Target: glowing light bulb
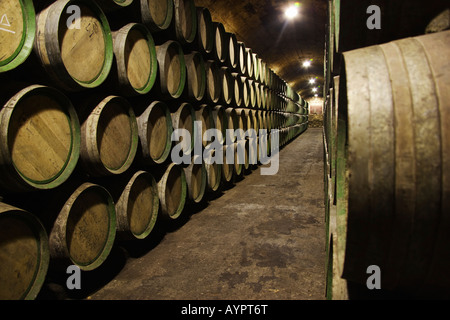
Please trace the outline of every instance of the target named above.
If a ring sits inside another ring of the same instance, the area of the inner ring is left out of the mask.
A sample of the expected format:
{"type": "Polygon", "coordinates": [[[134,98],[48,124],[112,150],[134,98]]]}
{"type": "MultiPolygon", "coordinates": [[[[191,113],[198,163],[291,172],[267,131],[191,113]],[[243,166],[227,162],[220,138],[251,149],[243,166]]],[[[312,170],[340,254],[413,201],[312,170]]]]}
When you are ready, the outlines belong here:
{"type": "Polygon", "coordinates": [[[303,67],[307,67],[306,68],[311,66],[311,61],[309,60],[307,60],[303,62],[303,67]]]}
{"type": "Polygon", "coordinates": [[[313,88],[312,90],[313,92],[317,92],[318,89],[317,88],[313,88]]]}
{"type": "Polygon", "coordinates": [[[312,77],[309,81],[310,84],[314,84],[315,83],[315,79],[313,78],[312,77]]]}
{"type": "Polygon", "coordinates": [[[299,12],[300,3],[296,2],[296,3],[288,7],[285,11],[285,15],[287,19],[291,20],[297,16],[298,16],[299,12]]]}

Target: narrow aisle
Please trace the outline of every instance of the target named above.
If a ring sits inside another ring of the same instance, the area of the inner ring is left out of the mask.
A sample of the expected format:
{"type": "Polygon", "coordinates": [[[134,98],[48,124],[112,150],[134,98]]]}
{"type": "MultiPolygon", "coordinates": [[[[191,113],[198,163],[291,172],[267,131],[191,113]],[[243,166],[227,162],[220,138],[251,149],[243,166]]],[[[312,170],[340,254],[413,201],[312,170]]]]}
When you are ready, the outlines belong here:
{"type": "Polygon", "coordinates": [[[321,128],[311,128],[280,151],[279,173],[273,176],[261,176],[259,168],[222,194],[191,215],[184,223],[173,230],[164,234],[156,243],[147,242],[147,248],[134,249],[127,247],[129,255],[118,275],[88,299],[132,299],[136,300],[185,299],[243,299],[290,300],[325,299],[325,239],[323,189],[323,141],[321,128]]]}

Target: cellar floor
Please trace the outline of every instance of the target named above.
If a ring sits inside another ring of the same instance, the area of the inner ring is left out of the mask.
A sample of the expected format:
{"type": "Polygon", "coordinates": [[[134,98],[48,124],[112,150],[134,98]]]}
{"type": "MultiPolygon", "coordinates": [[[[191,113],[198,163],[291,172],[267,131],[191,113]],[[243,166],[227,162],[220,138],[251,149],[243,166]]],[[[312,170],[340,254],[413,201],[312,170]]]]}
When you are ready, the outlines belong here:
{"type": "Polygon", "coordinates": [[[199,299],[244,300],[321,300],[325,298],[326,273],[324,210],[323,195],[323,145],[322,128],[310,128],[281,150],[278,174],[271,176],[261,176],[259,167],[232,187],[225,189],[218,195],[210,196],[205,203],[196,206],[188,205],[179,221],[168,223],[158,221],[151,235],[146,240],[116,243],[106,262],[96,270],[81,273],[81,290],[63,290],[68,274],[59,279],[49,278],[37,299],[148,300],[195,300],[199,299]]]}

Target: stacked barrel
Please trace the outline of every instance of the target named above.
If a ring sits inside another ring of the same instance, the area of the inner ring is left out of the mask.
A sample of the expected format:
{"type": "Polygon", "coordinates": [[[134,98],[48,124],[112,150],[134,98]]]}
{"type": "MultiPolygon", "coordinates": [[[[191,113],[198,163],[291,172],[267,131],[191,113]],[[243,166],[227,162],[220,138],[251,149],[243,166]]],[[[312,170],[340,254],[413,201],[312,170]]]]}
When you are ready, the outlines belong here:
{"type": "Polygon", "coordinates": [[[449,156],[450,148],[448,127],[444,124],[450,115],[450,107],[448,90],[450,83],[450,66],[447,58],[450,53],[450,30],[393,40],[385,43],[342,52],[339,73],[334,72],[332,58],[339,57],[333,48],[334,18],[338,18],[339,1],[330,1],[329,40],[326,53],[326,63],[328,71],[324,126],[325,174],[325,199],[327,228],[328,278],[327,296],[331,299],[378,297],[372,285],[378,281],[377,288],[388,297],[447,298],[450,285],[448,270],[450,263],[449,156]],[[374,266],[378,271],[378,280],[372,276],[374,266]]]}
{"type": "Polygon", "coordinates": [[[307,103],[272,71],[262,58],[225,29],[221,23],[213,21],[207,8],[196,7],[192,0],[100,0],[96,1],[78,0],[40,1],[23,0],[6,0],[1,2],[2,26],[0,33],[1,129],[0,144],[0,299],[35,299],[49,271],[66,273],[65,268],[73,264],[86,272],[95,269],[104,263],[116,241],[146,239],[159,219],[177,220],[186,209],[185,203],[207,201],[207,194],[217,193],[224,185],[232,185],[261,164],[259,151],[264,142],[267,156],[271,156],[270,133],[279,130],[279,146],[283,146],[307,129],[307,103]],[[231,161],[224,155],[224,163],[204,161],[205,156],[217,157],[211,141],[205,138],[208,129],[218,129],[222,134],[219,138],[224,150],[240,150],[231,161]],[[184,129],[190,139],[175,139],[177,129],[184,129]],[[180,163],[172,161],[178,152],[192,161],[180,163]],[[239,130],[255,129],[255,136],[235,133],[239,130]],[[267,130],[267,136],[260,136],[260,129],[267,130]],[[254,140],[257,147],[257,155],[251,147],[254,140]]]}

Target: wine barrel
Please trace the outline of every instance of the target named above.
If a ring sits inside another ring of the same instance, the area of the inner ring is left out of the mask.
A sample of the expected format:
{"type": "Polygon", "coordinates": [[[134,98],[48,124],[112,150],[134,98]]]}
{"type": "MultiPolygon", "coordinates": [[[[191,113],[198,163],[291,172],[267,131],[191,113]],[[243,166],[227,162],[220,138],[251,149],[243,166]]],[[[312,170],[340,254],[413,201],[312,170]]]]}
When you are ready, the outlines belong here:
{"type": "Polygon", "coordinates": [[[226,34],[229,39],[228,48],[228,67],[233,71],[237,71],[238,66],[239,64],[238,60],[239,58],[239,54],[238,56],[239,50],[238,43],[236,35],[230,32],[226,34]]]}
{"type": "Polygon", "coordinates": [[[228,46],[229,44],[229,39],[227,36],[227,34],[223,24],[219,22],[213,22],[214,34],[214,49],[213,51],[214,55],[213,59],[219,63],[220,65],[225,64],[228,58],[229,50],[228,46]]]}
{"type": "Polygon", "coordinates": [[[167,168],[158,183],[158,189],[161,208],[162,218],[169,220],[174,220],[178,218],[183,211],[185,205],[187,188],[186,181],[186,177],[184,171],[181,166],[171,163],[167,168]]]}
{"type": "MultiPolygon", "coordinates": [[[[201,134],[202,144],[202,145],[206,147],[209,143],[206,138],[206,134],[205,134],[208,129],[214,129],[215,124],[214,123],[212,109],[210,105],[204,104],[199,106],[194,107],[196,117],[196,121],[200,121],[201,122],[201,126],[202,132],[197,134],[201,134]]],[[[197,141],[193,142],[196,143],[197,141]]]]}
{"type": "Polygon", "coordinates": [[[47,274],[49,263],[49,250],[48,237],[44,227],[38,218],[31,213],[13,206],[0,202],[0,259],[2,262],[0,265],[0,300],[18,300],[20,299],[31,300],[36,298],[41,289],[47,274]]]}
{"type": "Polygon", "coordinates": [[[207,85],[206,88],[206,101],[210,103],[217,104],[219,101],[221,96],[222,82],[220,76],[220,69],[216,61],[212,60],[208,60],[205,64],[207,85]]]}
{"type": "Polygon", "coordinates": [[[91,271],[101,266],[108,256],[112,248],[116,234],[116,215],[114,203],[111,195],[106,189],[99,185],[90,183],[83,183],[71,194],[59,212],[49,235],[49,246],[50,258],[57,264],[67,263],[77,265],[82,271],[91,271]]]}
{"type": "Polygon", "coordinates": [[[245,50],[245,55],[246,71],[245,76],[249,78],[253,78],[254,74],[253,57],[253,52],[251,48],[250,47],[246,47],[245,50]]]}
{"type": "Polygon", "coordinates": [[[144,112],[137,117],[138,132],[143,159],[146,164],[162,164],[169,157],[172,145],[171,137],[173,128],[172,123],[172,118],[171,113],[168,107],[164,102],[158,101],[154,101],[146,108],[144,112]]]}
{"type": "Polygon", "coordinates": [[[235,130],[239,128],[239,121],[235,108],[229,107],[225,109],[225,115],[226,129],[225,142],[228,144],[234,143],[237,139],[236,135],[234,134],[235,130]]]}
{"type": "Polygon", "coordinates": [[[346,52],[343,56],[344,63],[339,81],[338,135],[337,142],[337,202],[338,258],[342,275],[346,279],[359,282],[367,280],[366,270],[368,265],[378,265],[382,271],[381,284],[382,288],[420,294],[446,293],[450,287],[448,271],[450,264],[449,230],[450,224],[449,208],[450,130],[443,120],[450,117],[449,91],[450,77],[450,66],[447,58],[450,53],[450,31],[394,41],[384,44],[346,52]]]}
{"type": "Polygon", "coordinates": [[[147,238],[153,229],[157,220],[159,208],[159,203],[158,192],[156,182],[151,173],[140,170],[120,177],[115,177],[109,181],[108,185],[105,186],[111,194],[115,203],[116,217],[116,227],[117,237],[124,240],[135,239],[143,239],[147,238]]]}
{"type": "Polygon", "coordinates": [[[80,152],[80,125],[78,116],[70,100],[58,90],[48,87],[37,85],[32,85],[23,89],[13,96],[3,107],[0,111],[1,126],[0,143],[0,171],[1,175],[0,184],[1,188],[11,191],[23,191],[39,189],[49,189],[54,188],[65,182],[72,173],[78,161],[80,152]]]}
{"type": "Polygon", "coordinates": [[[260,81],[260,66],[259,61],[258,54],[253,52],[252,55],[253,74],[253,79],[257,81],[260,81]]]}
{"type": "Polygon", "coordinates": [[[37,18],[37,35],[34,48],[44,68],[57,86],[69,91],[78,91],[84,89],[98,87],[105,81],[111,69],[113,61],[113,43],[110,28],[106,17],[101,9],[95,2],[84,0],[62,0],[53,3],[47,8],[40,12],[37,18]],[[71,6],[79,7],[80,18],[75,20],[72,25],[67,26],[69,21],[73,21],[71,6]]]}
{"type": "Polygon", "coordinates": [[[169,28],[174,18],[174,4],[173,0],[159,0],[155,1],[151,0],[134,0],[139,1],[141,18],[142,23],[152,32],[155,33],[163,31],[169,28]]]}
{"type": "Polygon", "coordinates": [[[239,140],[237,140],[233,145],[234,153],[234,157],[233,174],[235,178],[241,178],[244,174],[245,153],[245,151],[243,152],[241,147],[238,146],[239,140]]]}
{"type": "Polygon", "coordinates": [[[214,126],[213,127],[220,132],[222,136],[219,142],[223,144],[225,142],[226,136],[227,131],[226,133],[227,128],[228,120],[225,113],[225,109],[222,105],[217,105],[211,108],[212,115],[212,118],[214,126]]]}
{"type": "Polygon", "coordinates": [[[143,94],[148,93],[152,88],[155,82],[157,76],[158,68],[155,45],[151,33],[143,24],[131,23],[125,26],[118,31],[113,33],[113,41],[115,58],[117,66],[118,82],[122,94],[128,96],[143,94]]]}
{"type": "Polygon", "coordinates": [[[250,106],[250,88],[248,78],[243,76],[241,76],[237,78],[239,80],[241,84],[240,84],[242,100],[242,107],[247,108],[250,106]]]}
{"type": "Polygon", "coordinates": [[[175,21],[174,19],[176,39],[183,45],[187,45],[193,43],[197,34],[197,12],[194,0],[174,0],[174,13],[175,21]]]}
{"type": "Polygon", "coordinates": [[[182,94],[185,86],[186,78],[186,69],[184,55],[181,45],[177,42],[172,40],[169,40],[161,45],[156,47],[159,75],[160,91],[163,97],[178,99],[182,94]]]}
{"type": "Polygon", "coordinates": [[[200,203],[203,199],[206,190],[207,180],[207,175],[205,163],[201,161],[195,160],[201,156],[195,155],[197,156],[192,157],[191,163],[185,168],[183,168],[186,177],[186,181],[188,192],[188,198],[194,203],[200,203]]]}
{"type": "Polygon", "coordinates": [[[95,106],[85,120],[83,119],[81,127],[81,144],[80,159],[84,170],[94,176],[100,176],[123,173],[130,167],[133,162],[136,155],[138,144],[138,128],[135,114],[131,105],[125,98],[114,96],[108,96],[95,106]]]}
{"type": "Polygon", "coordinates": [[[256,86],[256,81],[251,79],[249,79],[248,82],[248,86],[249,90],[248,95],[249,93],[249,107],[251,108],[255,108],[257,107],[257,103],[256,86]]]}
{"type": "Polygon", "coordinates": [[[233,100],[234,86],[234,78],[231,73],[229,68],[225,66],[222,66],[219,70],[220,77],[222,86],[221,91],[221,99],[220,99],[223,104],[228,105],[232,104],[233,100]]]}
{"type": "Polygon", "coordinates": [[[243,91],[243,86],[240,73],[231,73],[233,80],[232,78],[233,88],[233,97],[231,105],[235,107],[241,107],[243,103],[242,93],[243,91]]]}
{"type": "MultiPolygon", "coordinates": [[[[218,159],[221,161],[208,161],[204,159],[207,175],[207,189],[206,187],[207,192],[211,193],[215,193],[219,191],[221,186],[222,176],[222,166],[220,162],[222,162],[222,159],[218,159]]],[[[214,149],[210,149],[209,152],[205,151],[208,155],[209,156],[213,157],[212,159],[217,156],[214,149]]]]}
{"type": "Polygon", "coordinates": [[[199,50],[202,54],[209,55],[213,52],[214,48],[214,28],[213,23],[210,12],[207,8],[201,7],[197,7],[197,11],[198,31],[197,30],[198,46],[199,50]]]}
{"type": "Polygon", "coordinates": [[[221,166],[222,167],[221,172],[222,173],[221,177],[221,181],[225,184],[230,183],[233,181],[234,173],[234,143],[227,145],[223,145],[223,160],[221,166]],[[228,161],[227,156],[227,152],[233,153],[230,155],[232,161],[228,161]]]}
{"type": "Polygon", "coordinates": [[[259,83],[264,84],[265,82],[265,73],[266,63],[262,60],[263,59],[258,57],[258,61],[259,77],[259,83]]]}
{"type": "Polygon", "coordinates": [[[238,41],[238,73],[242,74],[240,75],[245,75],[247,71],[247,59],[246,48],[245,44],[241,41],[238,41]]]}
{"type": "Polygon", "coordinates": [[[204,98],[206,89],[206,70],[204,60],[202,54],[199,52],[194,51],[189,54],[185,55],[185,60],[187,71],[187,95],[190,100],[195,101],[200,101],[204,98]]]}
{"type": "Polygon", "coordinates": [[[190,147],[183,145],[184,141],[181,141],[183,149],[187,151],[186,154],[191,154],[194,147],[195,137],[195,130],[194,132],[195,127],[194,123],[196,120],[196,116],[195,111],[191,104],[187,103],[182,103],[177,109],[177,110],[171,113],[172,123],[173,129],[184,129],[188,131],[191,138],[190,143],[190,147]]]}
{"type": "Polygon", "coordinates": [[[33,43],[35,39],[36,24],[35,19],[35,11],[32,0],[4,0],[0,5],[0,13],[2,14],[0,32],[0,73],[15,69],[27,59],[31,52],[33,47],[33,43]]]}

